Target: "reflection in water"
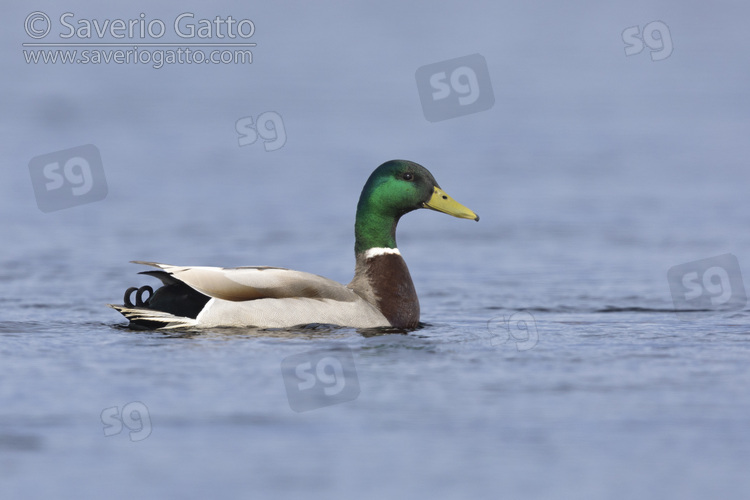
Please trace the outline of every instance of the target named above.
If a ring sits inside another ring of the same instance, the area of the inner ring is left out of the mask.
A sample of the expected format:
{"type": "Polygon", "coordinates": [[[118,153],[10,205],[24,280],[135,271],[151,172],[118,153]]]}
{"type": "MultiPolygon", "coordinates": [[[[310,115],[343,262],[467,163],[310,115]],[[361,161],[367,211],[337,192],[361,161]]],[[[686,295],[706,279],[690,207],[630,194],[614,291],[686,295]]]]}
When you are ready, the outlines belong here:
{"type": "Polygon", "coordinates": [[[166,338],[235,339],[240,337],[255,338],[294,339],[303,339],[312,340],[330,338],[343,338],[353,335],[359,335],[366,338],[388,335],[409,335],[429,325],[421,322],[416,330],[408,330],[390,327],[381,327],[356,329],[326,324],[311,324],[288,328],[222,327],[204,328],[185,328],[165,330],[151,329],[118,324],[110,326],[116,329],[141,334],[151,334],[166,338]]]}

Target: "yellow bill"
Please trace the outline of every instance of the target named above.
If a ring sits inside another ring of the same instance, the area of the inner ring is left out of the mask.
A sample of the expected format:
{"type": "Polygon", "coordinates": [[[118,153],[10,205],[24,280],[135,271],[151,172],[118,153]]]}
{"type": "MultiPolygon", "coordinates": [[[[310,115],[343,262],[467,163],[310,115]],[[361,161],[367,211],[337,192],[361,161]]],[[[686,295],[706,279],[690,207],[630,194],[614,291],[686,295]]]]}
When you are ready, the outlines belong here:
{"type": "Polygon", "coordinates": [[[480,217],[473,212],[473,211],[454,200],[441,189],[436,186],[429,201],[425,202],[422,206],[451,215],[455,217],[478,221],[480,217]]]}

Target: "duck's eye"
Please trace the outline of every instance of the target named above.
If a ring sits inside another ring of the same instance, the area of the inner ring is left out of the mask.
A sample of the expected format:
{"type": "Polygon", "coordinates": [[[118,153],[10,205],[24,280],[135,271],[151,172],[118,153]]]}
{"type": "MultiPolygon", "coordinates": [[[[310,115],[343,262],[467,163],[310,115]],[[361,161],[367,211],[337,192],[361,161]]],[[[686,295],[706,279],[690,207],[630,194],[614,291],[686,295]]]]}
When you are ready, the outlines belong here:
{"type": "Polygon", "coordinates": [[[414,175],[412,173],[408,172],[407,172],[402,175],[402,178],[407,181],[411,181],[414,179],[414,175]]]}

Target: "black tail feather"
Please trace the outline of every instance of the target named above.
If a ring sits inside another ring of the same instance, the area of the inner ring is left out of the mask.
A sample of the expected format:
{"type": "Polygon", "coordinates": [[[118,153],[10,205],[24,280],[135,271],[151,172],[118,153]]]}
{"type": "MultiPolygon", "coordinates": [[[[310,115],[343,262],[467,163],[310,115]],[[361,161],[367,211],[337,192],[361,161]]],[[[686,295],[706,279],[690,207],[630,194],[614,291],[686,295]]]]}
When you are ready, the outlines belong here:
{"type": "Polygon", "coordinates": [[[146,285],[139,288],[131,287],[126,290],[124,297],[124,305],[115,308],[130,320],[130,327],[153,328],[163,327],[168,323],[157,322],[153,316],[165,316],[161,314],[149,315],[147,311],[155,311],[181,318],[196,319],[207,303],[211,298],[195,290],[164,271],[146,271],[138,274],[144,274],[155,277],[162,281],[163,285],[154,291],[152,287],[146,285]],[[135,291],[135,304],[130,300],[135,291]],[[144,295],[147,291],[148,295],[144,300],[144,295]]]}

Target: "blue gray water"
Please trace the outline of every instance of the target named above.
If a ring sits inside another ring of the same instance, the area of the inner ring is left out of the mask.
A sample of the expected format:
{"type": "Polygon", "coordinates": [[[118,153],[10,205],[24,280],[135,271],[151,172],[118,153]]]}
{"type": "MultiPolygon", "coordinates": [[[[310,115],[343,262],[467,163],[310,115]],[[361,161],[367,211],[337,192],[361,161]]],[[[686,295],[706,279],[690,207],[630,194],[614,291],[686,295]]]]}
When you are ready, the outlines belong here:
{"type": "Polygon", "coordinates": [[[131,3],[117,7],[78,1],[7,8],[2,23],[3,164],[0,197],[0,498],[609,498],[740,499],[750,488],[750,339],[741,272],[750,273],[749,124],[747,8],[733,3],[621,2],[606,7],[592,2],[474,7],[459,3],[408,7],[395,1],[364,6],[243,6],[227,3],[131,3]],[[444,190],[482,216],[478,223],[421,210],[402,219],[397,238],[420,295],[424,328],[406,335],[320,326],[286,331],[243,329],[173,332],[131,331],[107,303],[119,303],[126,287],[152,283],[130,259],[201,265],[270,265],[296,268],[348,283],[353,271],[353,219],[360,188],[373,168],[391,158],[407,158],[429,167],[444,190]],[[53,25],[48,40],[61,42],[59,16],[68,11],[80,19],[163,19],[168,29],[180,13],[253,20],[253,64],[175,64],[156,69],[147,64],[26,64],[20,44],[35,41],[24,32],[24,21],[34,9],[47,13],[53,25]],[[481,98],[463,108],[437,102],[426,120],[415,75],[421,67],[443,63],[450,92],[469,94],[470,80],[444,61],[475,54],[483,56],[494,100],[480,77],[481,98]],[[66,150],[90,144],[100,153],[103,175],[82,198],[61,194],[52,177],[30,178],[30,164],[42,167],[58,158],[63,189],[87,183],[78,166],[65,173],[66,150]],[[667,272],[680,272],[679,308],[698,312],[677,313],[667,272]],[[740,307],[713,309],[727,292],[740,307]],[[686,300],[696,288],[705,301],[686,300]]]}

